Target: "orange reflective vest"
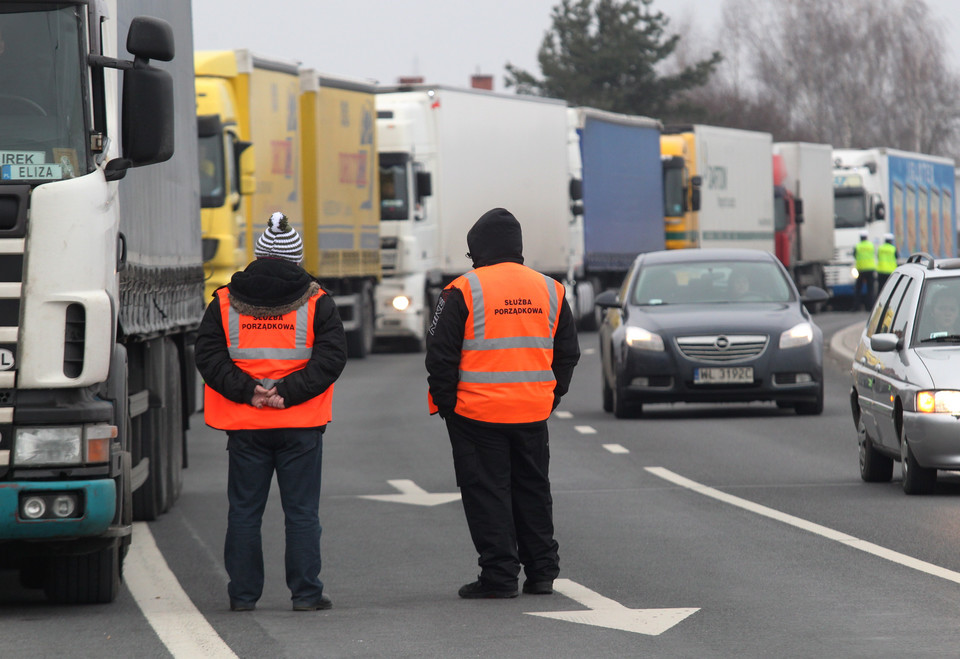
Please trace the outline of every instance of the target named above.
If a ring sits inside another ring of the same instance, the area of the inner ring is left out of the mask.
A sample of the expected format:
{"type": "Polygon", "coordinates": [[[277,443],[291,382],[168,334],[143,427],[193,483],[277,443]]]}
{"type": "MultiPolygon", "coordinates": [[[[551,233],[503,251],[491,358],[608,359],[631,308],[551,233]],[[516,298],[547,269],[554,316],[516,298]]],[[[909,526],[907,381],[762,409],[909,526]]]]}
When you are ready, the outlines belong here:
{"type": "MultiPolygon", "coordinates": [[[[311,357],[314,340],[314,318],[316,301],[325,293],[321,290],[300,307],[282,315],[262,317],[242,315],[230,305],[228,289],[224,287],[217,291],[224,331],[230,356],[237,366],[268,389],[276,382],[305,365],[311,357]]],[[[229,400],[205,384],[204,415],[207,424],[215,428],[227,430],[287,428],[310,428],[324,425],[331,420],[333,385],[321,394],[301,404],[283,409],[269,407],[257,408],[247,403],[239,403],[229,400]]]]}
{"type": "Polygon", "coordinates": [[[460,416],[485,422],[511,424],[545,421],[552,411],[556,381],[552,368],[554,339],[564,294],[564,287],[552,278],[519,264],[507,262],[475,269],[449,284],[462,292],[468,311],[461,357],[455,412],[460,416]]]}

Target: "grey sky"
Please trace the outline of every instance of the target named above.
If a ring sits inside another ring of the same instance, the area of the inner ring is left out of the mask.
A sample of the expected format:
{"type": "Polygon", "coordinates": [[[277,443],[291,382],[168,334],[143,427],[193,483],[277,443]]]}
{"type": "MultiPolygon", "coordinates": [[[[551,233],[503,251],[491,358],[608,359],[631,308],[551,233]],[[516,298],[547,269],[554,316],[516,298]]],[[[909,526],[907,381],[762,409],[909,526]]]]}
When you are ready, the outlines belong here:
{"type": "MultiPolygon", "coordinates": [[[[496,90],[503,91],[504,65],[508,61],[539,76],[540,72],[536,57],[544,33],[551,27],[551,10],[560,0],[270,0],[266,2],[239,3],[235,0],[193,0],[195,46],[197,50],[246,48],[263,55],[298,61],[321,72],[393,84],[400,75],[422,75],[428,82],[466,86],[473,73],[493,74],[496,90]]],[[[653,6],[678,19],[688,11],[693,11],[695,26],[706,34],[718,22],[722,0],[657,0],[653,6]]],[[[927,0],[932,11],[946,26],[956,68],[960,69],[958,57],[960,37],[960,0],[927,0]]]]}

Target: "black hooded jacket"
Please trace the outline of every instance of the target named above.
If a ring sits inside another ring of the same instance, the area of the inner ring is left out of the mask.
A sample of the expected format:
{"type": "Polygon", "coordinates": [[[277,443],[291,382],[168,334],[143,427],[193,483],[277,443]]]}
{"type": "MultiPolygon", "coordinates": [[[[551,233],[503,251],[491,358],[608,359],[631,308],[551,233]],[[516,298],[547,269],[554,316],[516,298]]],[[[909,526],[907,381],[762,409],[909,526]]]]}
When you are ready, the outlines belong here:
{"type": "MultiPolygon", "coordinates": [[[[456,404],[462,346],[469,312],[461,291],[448,286],[442,293],[427,335],[426,364],[430,394],[443,419],[452,414],[456,404]]],[[[475,268],[506,262],[523,264],[521,225],[510,212],[500,207],[484,214],[468,232],[467,239],[469,254],[475,268]]],[[[556,380],[553,408],[557,407],[561,398],[568,390],[572,375],[580,355],[575,320],[564,296],[554,340],[552,369],[556,380]]]]}
{"type": "MultiPolygon", "coordinates": [[[[249,264],[245,270],[235,273],[228,286],[231,304],[240,314],[258,316],[281,315],[299,307],[320,289],[320,285],[300,266],[282,259],[260,258],[249,264]]],[[[314,317],[314,342],[312,356],[303,368],[288,375],[276,384],[277,392],[283,399],[286,407],[297,405],[321,394],[338,379],[346,362],[346,340],[341,320],[331,295],[324,295],[317,300],[314,317]]],[[[232,402],[250,403],[258,382],[237,367],[229,355],[217,296],[207,308],[199,329],[196,345],[196,365],[206,384],[232,402]]]]}

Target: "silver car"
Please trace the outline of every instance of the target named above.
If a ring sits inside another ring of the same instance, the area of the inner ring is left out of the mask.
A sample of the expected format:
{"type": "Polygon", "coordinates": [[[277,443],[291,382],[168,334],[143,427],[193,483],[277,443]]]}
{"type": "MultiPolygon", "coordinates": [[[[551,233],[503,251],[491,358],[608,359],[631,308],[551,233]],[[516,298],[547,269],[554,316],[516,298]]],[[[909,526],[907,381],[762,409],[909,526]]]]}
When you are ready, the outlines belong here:
{"type": "Polygon", "coordinates": [[[935,486],[938,470],[960,470],[960,259],[937,260],[925,254],[915,254],[895,270],[881,291],[861,335],[852,367],[851,409],[858,436],[860,474],[865,482],[885,482],[892,478],[893,460],[901,461],[903,491],[909,494],[930,493],[935,486]]]}

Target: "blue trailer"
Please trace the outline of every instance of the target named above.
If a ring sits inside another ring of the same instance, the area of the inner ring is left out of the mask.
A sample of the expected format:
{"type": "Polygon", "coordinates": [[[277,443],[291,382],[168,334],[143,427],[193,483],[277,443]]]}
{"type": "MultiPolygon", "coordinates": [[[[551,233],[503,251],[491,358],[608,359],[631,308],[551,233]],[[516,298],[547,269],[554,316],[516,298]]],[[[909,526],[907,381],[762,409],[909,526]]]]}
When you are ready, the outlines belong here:
{"type": "Polygon", "coordinates": [[[606,289],[619,286],[637,254],[665,249],[662,171],[660,149],[661,124],[654,119],[612,113],[590,108],[570,109],[572,143],[570,153],[572,178],[582,181],[582,192],[574,210],[574,227],[582,234],[583,254],[581,267],[576,270],[578,316],[584,329],[594,329],[596,320],[593,309],[593,295],[606,289]]]}
{"type": "Polygon", "coordinates": [[[948,258],[957,256],[956,232],[957,228],[955,198],[955,164],[952,159],[882,148],[860,150],[838,149],[833,150],[834,167],[835,225],[835,257],[826,270],[827,285],[835,299],[853,296],[855,279],[853,248],[864,229],[875,246],[881,244],[886,233],[892,234],[901,262],[914,252],[926,252],[937,258],[948,258]]]}

